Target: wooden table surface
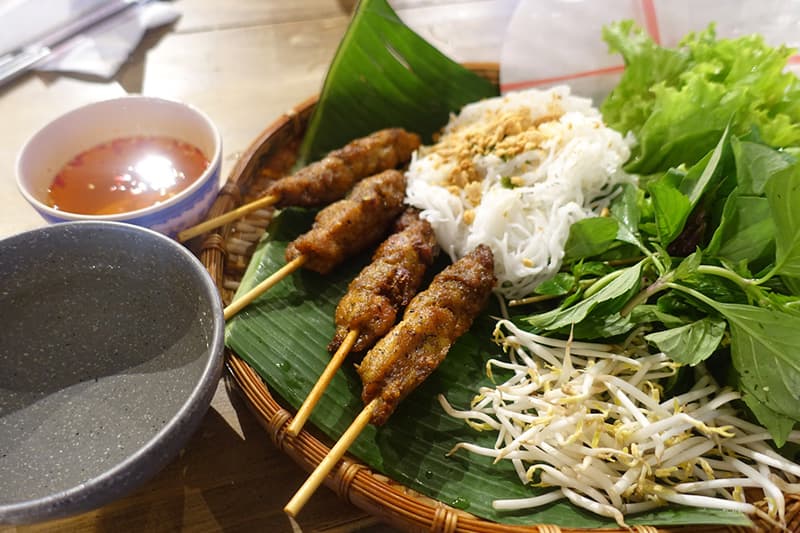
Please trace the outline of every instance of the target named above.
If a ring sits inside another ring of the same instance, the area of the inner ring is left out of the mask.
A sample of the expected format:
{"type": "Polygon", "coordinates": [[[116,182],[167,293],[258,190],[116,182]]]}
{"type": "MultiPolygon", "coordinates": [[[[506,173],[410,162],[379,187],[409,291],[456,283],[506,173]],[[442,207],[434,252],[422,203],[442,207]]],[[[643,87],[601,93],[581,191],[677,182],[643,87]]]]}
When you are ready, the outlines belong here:
{"type": "MultiPolygon", "coordinates": [[[[72,75],[29,73],[0,89],[0,200],[0,238],[44,225],[44,221],[23,201],[14,184],[14,162],[21,145],[34,131],[59,114],[83,104],[128,93],[141,93],[186,101],[206,111],[220,128],[224,142],[223,175],[227,175],[241,152],[273,120],[295,104],[318,91],[330,61],[349,21],[355,0],[179,0],[172,3],[183,15],[174,25],[150,31],[130,59],[110,82],[72,75]]],[[[388,528],[349,504],[343,503],[329,490],[322,486],[294,523],[281,510],[307,474],[276,449],[242,400],[222,381],[201,426],[177,459],[147,484],[125,498],[79,516],[28,526],[0,527],[0,531],[315,531],[336,532],[366,530],[384,531],[388,528]]],[[[449,13],[461,21],[497,14],[492,1],[453,2],[449,13]]],[[[392,1],[402,16],[425,23],[436,2],[432,0],[392,1]]],[[[477,37],[463,42],[467,55],[456,60],[496,60],[495,50],[475,31],[477,37]]],[[[453,40],[441,43],[446,50],[453,40]]]]}

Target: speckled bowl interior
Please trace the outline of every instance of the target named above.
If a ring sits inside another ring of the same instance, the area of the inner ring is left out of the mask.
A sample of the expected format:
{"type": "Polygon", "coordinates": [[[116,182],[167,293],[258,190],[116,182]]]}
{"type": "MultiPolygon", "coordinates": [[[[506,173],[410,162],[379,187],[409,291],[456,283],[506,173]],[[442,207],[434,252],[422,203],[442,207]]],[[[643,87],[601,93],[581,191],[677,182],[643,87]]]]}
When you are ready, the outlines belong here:
{"type": "Polygon", "coordinates": [[[50,226],[0,241],[0,504],[0,523],[26,523],[92,509],[124,494],[154,475],[177,453],[204,416],[221,373],[224,322],[217,290],[204,268],[184,247],[153,231],[115,222],[77,222],[50,226]]]}

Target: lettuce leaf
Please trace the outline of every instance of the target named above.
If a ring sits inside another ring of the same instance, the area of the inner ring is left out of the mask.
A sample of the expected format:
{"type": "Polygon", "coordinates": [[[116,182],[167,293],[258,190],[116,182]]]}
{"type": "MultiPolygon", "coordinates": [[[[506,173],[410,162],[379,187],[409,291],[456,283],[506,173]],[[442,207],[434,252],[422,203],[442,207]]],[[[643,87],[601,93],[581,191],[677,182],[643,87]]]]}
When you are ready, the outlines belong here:
{"type": "Polygon", "coordinates": [[[624,133],[632,132],[638,141],[626,170],[643,174],[665,171],[671,167],[694,164],[712,149],[729,123],[733,135],[743,135],[755,127],[766,144],[775,147],[800,145],[800,82],[794,74],[784,71],[787,59],[794,53],[789,47],[769,47],[759,35],[751,35],[733,39],[717,39],[713,24],[701,32],[689,34],[675,50],[659,46],[629,20],[607,26],[603,35],[611,50],[622,55],[627,67],[621,80],[600,108],[608,125],[624,133]]]}

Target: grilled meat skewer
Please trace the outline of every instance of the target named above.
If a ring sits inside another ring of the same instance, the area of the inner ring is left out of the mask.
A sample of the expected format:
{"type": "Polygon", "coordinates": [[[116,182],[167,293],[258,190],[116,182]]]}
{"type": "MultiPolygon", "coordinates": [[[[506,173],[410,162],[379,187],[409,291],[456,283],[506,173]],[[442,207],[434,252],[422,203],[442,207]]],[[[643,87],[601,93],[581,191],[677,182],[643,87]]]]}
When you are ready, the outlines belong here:
{"type": "Polygon", "coordinates": [[[335,312],[336,333],[327,350],[335,352],[350,331],[357,331],[358,335],[351,349],[356,352],[367,350],[394,325],[398,315],[414,296],[422,282],[426,270],[433,262],[439,250],[433,230],[427,221],[420,218],[416,210],[408,209],[395,224],[395,231],[377,249],[371,261],[349,285],[347,292],[340,301],[335,312]]]}
{"type": "Polygon", "coordinates": [[[272,205],[278,206],[319,207],[341,199],[359,180],[385,170],[392,169],[407,162],[420,144],[419,136],[399,128],[391,128],[378,131],[365,137],[353,140],[342,148],[333,151],[321,160],[310,164],[292,175],[280,179],[271,184],[261,198],[229,212],[182,231],[176,236],[182,242],[241,217],[248,213],[272,205]]]}
{"type": "Polygon", "coordinates": [[[378,131],[366,137],[354,140],[342,148],[331,152],[324,158],[303,168],[293,175],[276,181],[267,188],[266,194],[277,196],[277,206],[315,207],[329,204],[344,197],[357,182],[364,178],[386,170],[393,169],[408,161],[420,144],[419,136],[399,128],[393,128],[378,131]]]}
{"type": "Polygon", "coordinates": [[[495,283],[492,252],[486,245],[480,245],[474,250],[446,268],[435,277],[428,289],[415,296],[406,309],[402,320],[366,354],[358,368],[363,385],[362,400],[366,405],[376,399],[370,422],[375,425],[381,425],[386,422],[401,400],[426,379],[444,359],[455,340],[468,330],[474,319],[485,305],[495,283]]]}
{"type": "Polygon", "coordinates": [[[335,315],[336,333],[328,348],[334,354],[287,428],[288,435],[297,435],[305,423],[340,366],[351,350],[362,351],[370,347],[393,326],[398,315],[411,299],[421,284],[427,267],[432,263],[439,250],[433,230],[428,222],[420,218],[416,210],[408,209],[395,223],[395,231],[377,249],[370,264],[365,267],[349,285],[347,292],[338,304],[335,315]]]}
{"type": "Polygon", "coordinates": [[[342,261],[362,251],[376,242],[385,234],[392,221],[402,212],[405,189],[405,176],[397,170],[388,170],[360,181],[345,198],[328,206],[317,214],[311,230],[289,243],[285,253],[287,264],[282,268],[225,308],[223,317],[227,320],[283,278],[301,266],[325,275],[342,261]]]}
{"type": "Polygon", "coordinates": [[[346,259],[362,251],[376,242],[385,234],[392,221],[402,212],[405,189],[405,176],[397,170],[388,170],[359,182],[345,199],[334,203],[325,208],[317,214],[312,229],[291,242],[286,249],[285,255],[287,263],[302,255],[306,257],[305,268],[324,274],[328,273],[332,268],[346,259]]]}
{"type": "Polygon", "coordinates": [[[441,362],[457,338],[469,329],[470,325],[487,301],[495,282],[492,251],[487,247],[481,244],[477,248],[446,268],[435,277],[428,289],[414,297],[405,311],[403,319],[367,353],[358,370],[364,385],[362,397],[366,405],[361,412],[284,508],[288,515],[295,517],[353,442],[368,424],[381,425],[386,422],[401,400],[426,379],[441,362]]]}

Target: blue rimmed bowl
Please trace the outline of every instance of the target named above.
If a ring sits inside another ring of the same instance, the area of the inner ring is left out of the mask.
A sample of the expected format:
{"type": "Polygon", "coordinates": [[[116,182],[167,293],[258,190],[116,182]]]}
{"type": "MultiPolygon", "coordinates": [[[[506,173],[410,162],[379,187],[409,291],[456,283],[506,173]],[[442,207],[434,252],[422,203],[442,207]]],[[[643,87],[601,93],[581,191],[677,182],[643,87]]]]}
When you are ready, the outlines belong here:
{"type": "Polygon", "coordinates": [[[213,203],[219,190],[222,146],[221,135],[212,120],[202,111],[185,103],[150,96],[131,95],[92,103],[67,112],[47,124],[31,136],[23,146],[17,158],[16,175],[18,188],[27,201],[50,223],[85,220],[108,220],[129,223],[149,228],[168,235],[172,235],[201,221],[213,203]],[[103,142],[129,136],[165,136],[186,142],[199,148],[209,162],[205,172],[187,188],[165,201],[145,208],[112,215],[95,215],[79,214],[53,208],[47,204],[48,190],[57,172],[76,155],[103,142]]]}
{"type": "Polygon", "coordinates": [[[205,268],[188,250],[163,234],[133,225],[114,222],[71,222],[48,226],[0,240],[0,408],[0,523],[29,523],[87,511],[122,496],[144,483],[174,458],[204,418],[222,373],[224,322],[218,290],[205,268]]]}

